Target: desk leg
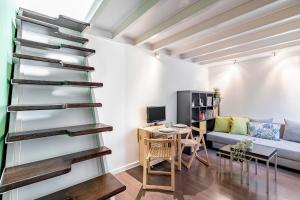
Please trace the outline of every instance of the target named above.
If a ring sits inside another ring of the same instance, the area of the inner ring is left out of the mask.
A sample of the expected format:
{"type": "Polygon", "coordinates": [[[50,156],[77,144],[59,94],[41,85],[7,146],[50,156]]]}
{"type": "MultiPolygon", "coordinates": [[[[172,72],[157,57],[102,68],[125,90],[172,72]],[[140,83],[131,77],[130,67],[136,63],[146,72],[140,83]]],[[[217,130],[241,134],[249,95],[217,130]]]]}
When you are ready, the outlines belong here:
{"type": "Polygon", "coordinates": [[[181,161],[182,163],[181,158],[182,154],[182,150],[181,147],[182,149],[181,144],[181,136],[179,133],[177,136],[177,141],[178,145],[177,143],[178,147],[178,157],[177,155],[178,159],[178,170],[181,170],[181,161]]]}
{"type": "Polygon", "coordinates": [[[257,175],[257,173],[258,161],[259,160],[255,159],[255,175],[257,175]]]}
{"type": "Polygon", "coordinates": [[[268,195],[269,192],[269,159],[266,164],[266,191],[268,195]]]}
{"type": "Polygon", "coordinates": [[[232,156],[232,152],[230,152],[230,164],[229,162],[230,168],[230,176],[232,179],[232,173],[233,163],[232,159],[233,161],[232,156]]]}
{"type": "Polygon", "coordinates": [[[216,156],[217,156],[216,164],[217,166],[217,177],[219,174],[219,158],[220,154],[217,152],[216,156]]]}
{"type": "Polygon", "coordinates": [[[249,166],[249,162],[251,161],[247,160],[246,159],[247,169],[247,185],[249,185],[249,176],[250,172],[248,171],[250,171],[249,166]]]}
{"type": "Polygon", "coordinates": [[[278,163],[277,159],[278,161],[278,156],[276,152],[275,159],[275,183],[277,180],[277,161],[278,163]]]}
{"type": "Polygon", "coordinates": [[[219,154],[219,160],[218,158],[219,162],[218,160],[219,172],[219,177],[221,177],[222,169],[222,154],[219,154]]]}
{"type": "Polygon", "coordinates": [[[240,179],[242,180],[240,180],[242,185],[243,181],[243,162],[240,162],[240,166],[241,170],[240,168],[241,172],[240,179]]]}

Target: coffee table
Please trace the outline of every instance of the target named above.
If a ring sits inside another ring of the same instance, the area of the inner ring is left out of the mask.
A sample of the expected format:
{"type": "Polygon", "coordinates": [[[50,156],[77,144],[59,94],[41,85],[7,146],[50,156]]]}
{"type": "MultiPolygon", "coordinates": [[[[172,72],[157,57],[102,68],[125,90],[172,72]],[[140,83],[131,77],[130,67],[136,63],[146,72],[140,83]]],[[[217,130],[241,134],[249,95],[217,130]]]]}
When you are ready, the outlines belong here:
{"type": "MultiPolygon", "coordinates": [[[[257,176],[257,168],[258,160],[262,161],[266,163],[266,192],[269,193],[269,171],[270,161],[274,160],[275,181],[276,183],[277,179],[277,149],[275,148],[262,145],[254,144],[252,149],[245,152],[245,160],[247,168],[247,184],[249,184],[249,163],[251,160],[255,160],[255,173],[257,176]]],[[[220,173],[221,165],[221,161],[222,157],[225,158],[229,158],[230,164],[230,174],[232,177],[232,170],[233,154],[231,150],[232,145],[225,145],[217,151],[217,157],[218,155],[217,164],[217,172],[220,173]]],[[[242,179],[243,167],[243,163],[241,163],[241,181],[242,179]]]]}

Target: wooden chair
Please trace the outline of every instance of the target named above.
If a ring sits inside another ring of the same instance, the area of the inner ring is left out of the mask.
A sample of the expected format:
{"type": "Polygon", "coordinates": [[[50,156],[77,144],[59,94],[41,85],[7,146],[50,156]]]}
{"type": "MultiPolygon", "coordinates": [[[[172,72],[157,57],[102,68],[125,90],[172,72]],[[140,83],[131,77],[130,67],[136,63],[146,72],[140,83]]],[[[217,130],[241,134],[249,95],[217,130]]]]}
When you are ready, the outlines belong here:
{"type": "Polygon", "coordinates": [[[201,133],[200,129],[195,127],[191,127],[192,129],[198,132],[199,132],[199,136],[194,138],[192,132],[192,131],[188,133],[185,139],[181,139],[182,150],[182,154],[185,147],[191,147],[192,149],[192,154],[187,162],[183,160],[182,159],[182,164],[186,166],[189,169],[191,166],[192,162],[193,162],[195,157],[201,162],[206,165],[208,166],[209,164],[209,162],[207,150],[205,142],[204,133],[201,133]],[[206,159],[202,158],[197,152],[199,148],[199,147],[203,147],[204,150],[206,155],[206,159]]]}
{"type": "Polygon", "coordinates": [[[175,189],[175,140],[173,139],[145,139],[145,155],[143,169],[143,189],[159,189],[163,190],[174,191],[175,189]],[[147,184],[147,179],[148,173],[150,174],[163,175],[170,175],[171,177],[171,185],[169,186],[155,185],[151,185],[147,184]],[[170,172],[153,170],[150,168],[150,162],[156,159],[160,159],[167,160],[171,165],[171,170],[170,172]]]}

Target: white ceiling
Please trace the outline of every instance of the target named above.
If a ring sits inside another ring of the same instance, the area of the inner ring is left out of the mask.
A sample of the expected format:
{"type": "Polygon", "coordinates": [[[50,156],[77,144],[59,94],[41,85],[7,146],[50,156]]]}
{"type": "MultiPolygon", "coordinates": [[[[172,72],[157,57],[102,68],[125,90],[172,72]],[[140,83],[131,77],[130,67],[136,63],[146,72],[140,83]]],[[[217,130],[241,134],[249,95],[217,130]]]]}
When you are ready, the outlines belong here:
{"type": "Polygon", "coordinates": [[[156,6],[151,9],[144,15],[140,17],[138,21],[134,24],[134,26],[129,27],[124,33],[124,35],[129,37],[130,38],[135,38],[148,31],[159,24],[159,23],[164,21],[173,16],[185,7],[190,5],[195,2],[197,1],[195,0],[162,0],[156,6]]]}
{"type": "Polygon", "coordinates": [[[147,48],[154,52],[167,53],[172,56],[192,62],[203,64],[209,64],[253,55],[299,45],[300,35],[298,32],[300,28],[300,0],[83,0],[19,0],[18,5],[22,7],[46,14],[54,17],[61,14],[77,19],[91,22],[91,30],[98,30],[93,32],[95,33],[116,40],[147,48]]]}
{"type": "Polygon", "coordinates": [[[242,56],[250,54],[261,53],[291,46],[299,44],[295,40],[300,40],[300,35],[293,31],[300,29],[300,0],[128,0],[124,1],[114,0],[104,0],[98,9],[91,22],[94,28],[109,32],[112,39],[118,41],[129,41],[122,38],[130,38],[131,44],[146,47],[154,52],[167,52],[172,56],[192,62],[203,64],[210,64],[217,61],[232,59],[236,59],[242,56]]]}

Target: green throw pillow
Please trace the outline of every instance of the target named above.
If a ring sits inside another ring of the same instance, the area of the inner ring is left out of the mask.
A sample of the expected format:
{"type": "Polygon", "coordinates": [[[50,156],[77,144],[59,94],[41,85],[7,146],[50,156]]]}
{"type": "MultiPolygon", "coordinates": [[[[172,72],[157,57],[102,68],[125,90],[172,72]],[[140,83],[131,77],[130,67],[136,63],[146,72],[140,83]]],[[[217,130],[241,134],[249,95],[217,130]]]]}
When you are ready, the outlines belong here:
{"type": "Polygon", "coordinates": [[[230,132],[231,122],[231,117],[216,117],[215,122],[214,131],[219,132],[224,132],[228,133],[230,132]]]}
{"type": "Polygon", "coordinates": [[[232,120],[231,129],[230,133],[235,134],[247,135],[248,133],[248,124],[249,120],[248,118],[236,117],[232,117],[232,120]]]}

